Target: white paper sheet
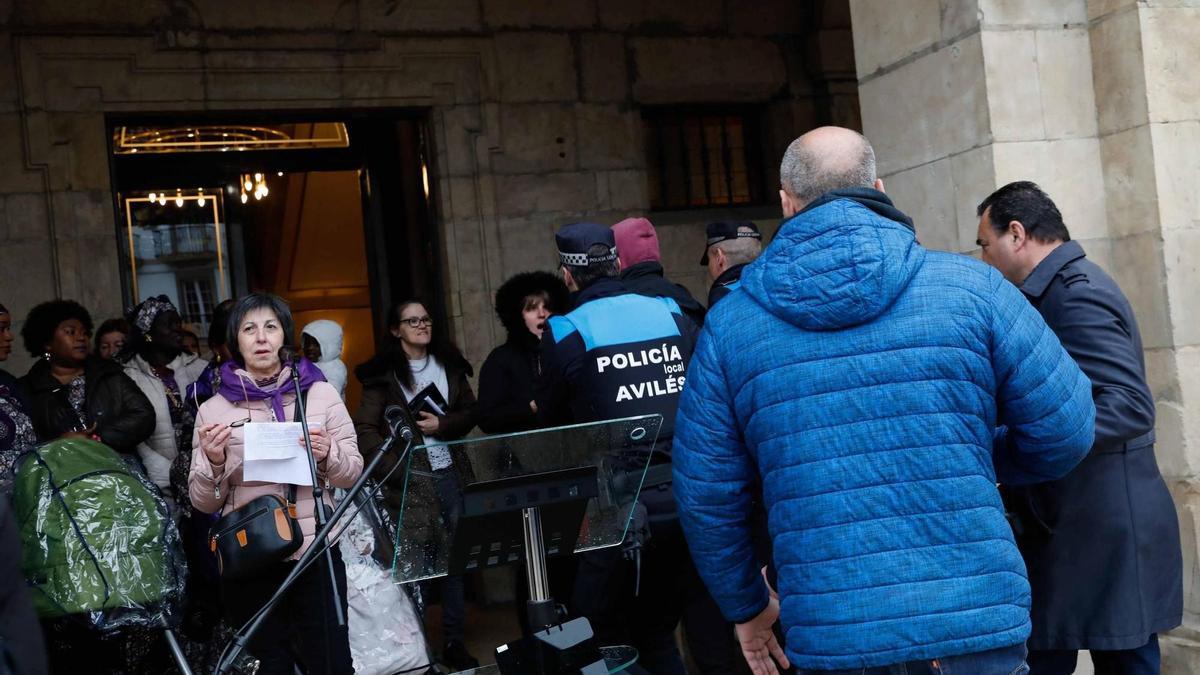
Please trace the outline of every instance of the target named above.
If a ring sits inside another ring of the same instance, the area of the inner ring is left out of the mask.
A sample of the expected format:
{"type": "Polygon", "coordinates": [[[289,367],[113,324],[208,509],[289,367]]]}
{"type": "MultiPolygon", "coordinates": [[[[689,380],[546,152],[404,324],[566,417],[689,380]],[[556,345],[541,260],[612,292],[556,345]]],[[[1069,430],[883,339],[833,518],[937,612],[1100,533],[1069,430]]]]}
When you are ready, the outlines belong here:
{"type": "Polygon", "coordinates": [[[249,423],[244,426],[243,480],[247,482],[269,482],[283,484],[312,485],[311,473],[305,448],[300,442],[303,432],[300,424],[295,422],[276,422],[272,423],[249,423]]]}

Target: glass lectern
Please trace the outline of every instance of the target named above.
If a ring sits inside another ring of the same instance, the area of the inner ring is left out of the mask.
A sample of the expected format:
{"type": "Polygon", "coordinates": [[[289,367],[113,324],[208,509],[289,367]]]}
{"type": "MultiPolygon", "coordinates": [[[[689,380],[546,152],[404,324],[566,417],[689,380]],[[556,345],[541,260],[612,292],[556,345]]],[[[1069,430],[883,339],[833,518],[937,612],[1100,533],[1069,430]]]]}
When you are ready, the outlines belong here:
{"type": "Polygon", "coordinates": [[[596,649],[586,619],[562,622],[549,595],[546,557],[616,546],[623,542],[663,419],[652,415],[442,443],[433,442],[414,448],[407,459],[392,576],[399,584],[509,564],[524,563],[530,590],[529,614],[534,636],[497,648],[497,666],[475,672],[590,673],[620,672],[636,659],[636,650],[626,647],[596,649]]]}

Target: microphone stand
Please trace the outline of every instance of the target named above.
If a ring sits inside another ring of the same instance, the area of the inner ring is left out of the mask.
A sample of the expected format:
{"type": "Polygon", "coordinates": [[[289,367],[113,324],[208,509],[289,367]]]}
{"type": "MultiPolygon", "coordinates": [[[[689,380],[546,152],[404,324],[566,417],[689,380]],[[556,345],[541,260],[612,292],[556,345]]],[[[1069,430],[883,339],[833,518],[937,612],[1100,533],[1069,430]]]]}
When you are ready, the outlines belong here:
{"type": "MultiPolygon", "coordinates": [[[[238,672],[252,674],[257,672],[258,661],[244,652],[247,643],[286,592],[312,563],[317,555],[328,554],[332,543],[325,540],[345,512],[352,505],[356,496],[362,492],[366,483],[384,457],[389,452],[397,437],[397,428],[393,426],[393,431],[388,437],[327,521],[315,535],[312,543],[301,556],[291,571],[264,606],[234,636],[217,665],[213,675],[225,675],[233,669],[238,672]]],[[[396,461],[395,467],[402,467],[413,447],[412,433],[406,427],[401,434],[407,443],[396,461]]]]}
{"type": "MultiPolygon", "coordinates": [[[[300,359],[293,355],[291,359],[291,376],[294,384],[299,415],[312,482],[312,495],[314,502],[314,513],[318,530],[325,528],[328,518],[323,500],[324,491],[318,478],[318,470],[312,447],[307,417],[306,405],[301,388],[299,369],[300,359]]],[[[342,607],[331,550],[327,548],[325,552],[327,572],[333,596],[337,626],[346,626],[346,618],[342,607]]]]}

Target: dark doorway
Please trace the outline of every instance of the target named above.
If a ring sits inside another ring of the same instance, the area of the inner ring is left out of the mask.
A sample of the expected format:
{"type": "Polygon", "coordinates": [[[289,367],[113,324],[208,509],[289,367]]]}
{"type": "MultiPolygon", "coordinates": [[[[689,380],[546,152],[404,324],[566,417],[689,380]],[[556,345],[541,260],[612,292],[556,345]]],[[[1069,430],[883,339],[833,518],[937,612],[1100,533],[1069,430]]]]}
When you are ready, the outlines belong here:
{"type": "MultiPolygon", "coordinates": [[[[376,351],[390,303],[407,297],[425,297],[437,321],[446,321],[434,203],[427,111],[397,110],[332,115],[328,113],[209,113],[193,115],[140,115],[109,118],[110,150],[126,306],[162,292],[177,302],[186,322],[204,336],[213,304],[253,291],[273,292],[289,300],[299,329],[314,319],[336,320],[345,329],[343,359],[351,369],[376,351]]],[[[358,399],[357,384],[352,377],[346,399],[353,409],[358,399]]]]}

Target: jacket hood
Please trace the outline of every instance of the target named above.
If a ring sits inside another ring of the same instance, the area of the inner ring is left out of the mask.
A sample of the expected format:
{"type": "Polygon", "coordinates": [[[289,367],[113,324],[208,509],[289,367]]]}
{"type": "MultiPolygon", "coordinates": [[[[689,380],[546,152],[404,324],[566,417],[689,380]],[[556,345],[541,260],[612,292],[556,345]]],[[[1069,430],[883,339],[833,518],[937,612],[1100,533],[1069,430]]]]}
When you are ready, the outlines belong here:
{"type": "Polygon", "coordinates": [[[911,220],[893,206],[887,195],[865,187],[828,192],[783,224],[771,244],[758,259],[743,270],[742,286],[757,303],[775,316],[807,330],[835,330],[866,323],[881,315],[899,296],[923,262],[925,251],[916,241],[911,220]]]}
{"type": "Polygon", "coordinates": [[[569,293],[564,283],[557,275],[542,270],[517,274],[506,281],[497,291],[495,301],[495,312],[506,330],[510,341],[529,342],[536,346],[537,340],[524,324],[523,314],[525,298],[531,295],[545,293],[548,298],[547,304],[551,314],[561,314],[570,310],[569,293]]]}
{"type": "Polygon", "coordinates": [[[334,361],[340,358],[343,346],[343,330],[339,324],[330,320],[316,320],[305,325],[301,332],[314,338],[319,344],[321,351],[321,362],[334,361]]]}

